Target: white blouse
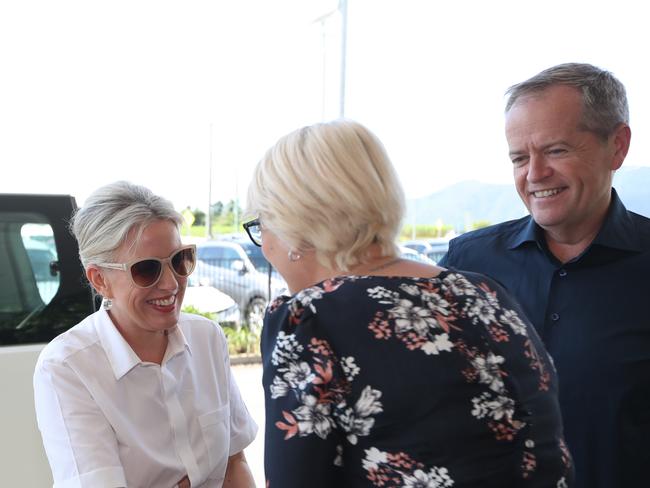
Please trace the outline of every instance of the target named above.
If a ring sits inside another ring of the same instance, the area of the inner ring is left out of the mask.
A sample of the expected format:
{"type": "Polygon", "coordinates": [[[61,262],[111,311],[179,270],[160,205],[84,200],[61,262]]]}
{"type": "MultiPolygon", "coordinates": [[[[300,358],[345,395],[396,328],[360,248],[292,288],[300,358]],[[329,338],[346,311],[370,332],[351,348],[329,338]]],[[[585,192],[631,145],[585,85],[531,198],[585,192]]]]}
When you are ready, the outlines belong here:
{"type": "Polygon", "coordinates": [[[38,360],[34,376],[35,403],[38,424],[53,474],[55,488],[108,488],[123,487],[170,488],[187,474],[193,487],[222,487],[228,457],[243,450],[255,438],[257,427],[245,406],[231,372],[226,339],[220,327],[204,317],[182,313],[177,327],[169,332],[167,349],[161,365],[141,361],[115,327],[105,310],[100,310],[56,338],[44,348],[38,360]]]}

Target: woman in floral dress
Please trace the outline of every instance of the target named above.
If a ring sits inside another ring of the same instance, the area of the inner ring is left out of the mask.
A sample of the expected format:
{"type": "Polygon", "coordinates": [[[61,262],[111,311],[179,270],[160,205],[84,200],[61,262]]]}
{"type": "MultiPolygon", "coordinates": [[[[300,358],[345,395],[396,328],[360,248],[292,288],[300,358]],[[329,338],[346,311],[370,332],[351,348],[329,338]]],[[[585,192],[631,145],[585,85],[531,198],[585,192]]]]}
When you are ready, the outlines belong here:
{"type": "Polygon", "coordinates": [[[501,287],[485,276],[399,259],[395,242],[404,214],[404,197],[397,176],[379,140],[363,126],[351,121],[341,120],[303,128],[280,139],[257,166],[249,191],[248,211],[257,217],[244,225],[250,236],[285,279],[293,296],[276,298],[267,311],[262,338],[266,406],[265,469],[269,488],[314,487],[541,487],[570,487],[572,482],[571,457],[564,444],[557,395],[557,380],[553,366],[540,340],[518,306],[501,287]]]}

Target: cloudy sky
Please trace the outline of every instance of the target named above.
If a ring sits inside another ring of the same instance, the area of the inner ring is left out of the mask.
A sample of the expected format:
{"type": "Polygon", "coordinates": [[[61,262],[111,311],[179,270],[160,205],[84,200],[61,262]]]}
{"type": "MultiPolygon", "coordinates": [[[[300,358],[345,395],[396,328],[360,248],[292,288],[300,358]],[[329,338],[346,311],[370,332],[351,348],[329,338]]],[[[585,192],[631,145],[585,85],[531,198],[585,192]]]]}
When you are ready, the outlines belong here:
{"type": "MultiPolygon", "coordinates": [[[[171,199],[179,207],[207,207],[211,158],[213,201],[243,197],[254,165],[273,142],[291,129],[338,116],[341,20],[335,0],[142,1],[28,0],[0,3],[0,163],[3,169],[0,192],[70,193],[81,203],[94,188],[120,178],[144,184],[171,199]]],[[[503,132],[503,91],[510,86],[553,64],[570,61],[591,62],[614,72],[627,86],[631,110],[633,139],[627,165],[650,165],[650,72],[644,47],[648,45],[646,17],[635,2],[557,1],[440,2],[432,0],[349,0],[345,115],[364,123],[382,139],[397,168],[409,197],[421,196],[463,179],[510,182],[510,168],[503,132]]]]}

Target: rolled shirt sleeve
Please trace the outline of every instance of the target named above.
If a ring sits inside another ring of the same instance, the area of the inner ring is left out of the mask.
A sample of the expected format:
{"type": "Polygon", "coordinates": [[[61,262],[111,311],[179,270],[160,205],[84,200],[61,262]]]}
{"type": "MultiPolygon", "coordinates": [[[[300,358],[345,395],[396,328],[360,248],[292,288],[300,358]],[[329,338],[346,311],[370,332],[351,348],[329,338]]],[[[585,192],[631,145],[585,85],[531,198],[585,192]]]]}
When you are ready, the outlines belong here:
{"type": "Polygon", "coordinates": [[[38,425],[42,435],[44,447],[51,466],[55,488],[110,487],[126,487],[126,478],[120,461],[118,447],[113,430],[88,391],[72,369],[65,364],[51,361],[46,361],[38,363],[34,377],[35,406],[38,425]]]}

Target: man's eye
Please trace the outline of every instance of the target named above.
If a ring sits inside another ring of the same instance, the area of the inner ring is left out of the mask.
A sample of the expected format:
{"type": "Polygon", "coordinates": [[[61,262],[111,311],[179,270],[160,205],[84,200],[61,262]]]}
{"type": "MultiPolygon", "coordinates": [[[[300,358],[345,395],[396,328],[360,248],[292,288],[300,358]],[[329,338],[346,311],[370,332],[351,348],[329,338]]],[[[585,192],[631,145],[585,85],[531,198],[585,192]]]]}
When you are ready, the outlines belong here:
{"type": "Polygon", "coordinates": [[[554,155],[558,155],[563,154],[567,152],[565,149],[561,148],[553,148],[548,151],[548,154],[554,155]]]}
{"type": "Polygon", "coordinates": [[[525,156],[518,156],[511,159],[512,163],[516,166],[520,166],[524,164],[527,160],[527,157],[525,156]]]}

